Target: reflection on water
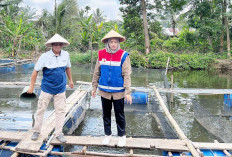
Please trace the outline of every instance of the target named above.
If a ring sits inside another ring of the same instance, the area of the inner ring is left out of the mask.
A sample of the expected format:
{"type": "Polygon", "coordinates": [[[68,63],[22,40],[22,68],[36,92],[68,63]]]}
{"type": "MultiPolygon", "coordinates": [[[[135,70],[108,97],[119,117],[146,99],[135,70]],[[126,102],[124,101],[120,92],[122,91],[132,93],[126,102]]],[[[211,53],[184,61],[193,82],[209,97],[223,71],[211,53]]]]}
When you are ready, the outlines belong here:
{"type": "MultiPolygon", "coordinates": [[[[205,107],[208,111],[214,115],[224,116],[231,112],[231,108],[223,104],[223,95],[206,95],[202,96],[187,94],[174,94],[174,101],[170,106],[170,111],[176,121],[189,139],[195,141],[203,141],[205,142],[212,141],[217,138],[211,134],[197,122],[194,115],[192,99],[197,99],[203,107],[205,107]]],[[[29,103],[24,103],[19,100],[19,96],[23,88],[0,88],[0,129],[21,129],[25,130],[31,128],[34,114],[36,110],[37,102],[29,103]]],[[[126,105],[125,109],[127,125],[126,126],[126,132],[127,136],[136,137],[149,137],[162,138],[163,134],[159,128],[157,123],[151,115],[151,103],[146,106],[142,105],[126,105]]],[[[200,71],[183,71],[181,72],[169,72],[168,76],[169,82],[172,73],[174,76],[174,88],[222,88],[232,88],[232,83],[230,75],[222,75],[214,72],[200,71]]],[[[77,135],[82,135],[103,136],[103,124],[100,97],[99,96],[94,99],[91,99],[91,103],[90,110],[87,111],[86,116],[84,120],[74,134],[77,135]]],[[[158,87],[163,87],[163,76],[164,72],[162,70],[150,69],[141,69],[133,68],[132,79],[132,86],[137,87],[142,86],[146,88],[149,83],[154,83],[158,87]]],[[[8,74],[0,74],[0,81],[13,82],[29,82],[32,69],[27,71],[18,70],[14,73],[8,74]]],[[[76,65],[72,67],[73,81],[84,81],[91,82],[92,78],[89,65],[76,65]]],[[[112,113],[112,130],[114,137],[117,133],[114,115],[112,113]]],[[[45,116],[49,115],[54,108],[51,102],[45,116]]],[[[41,80],[41,72],[37,81],[41,80]]],[[[75,147],[66,149],[77,149],[75,147]]],[[[71,93],[69,90],[67,96],[71,93]]],[[[164,98],[165,94],[161,93],[164,98]]],[[[231,120],[228,117],[227,120],[231,120]]]]}

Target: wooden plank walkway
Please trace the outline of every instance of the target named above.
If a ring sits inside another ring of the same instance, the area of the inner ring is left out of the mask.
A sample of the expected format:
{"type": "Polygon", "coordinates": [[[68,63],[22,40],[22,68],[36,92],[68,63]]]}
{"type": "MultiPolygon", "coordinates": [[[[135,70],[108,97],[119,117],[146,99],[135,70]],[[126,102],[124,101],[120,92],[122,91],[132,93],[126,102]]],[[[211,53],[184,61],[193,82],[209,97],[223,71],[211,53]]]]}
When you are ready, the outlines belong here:
{"type": "MultiPolygon", "coordinates": [[[[146,149],[159,149],[164,150],[181,152],[182,151],[188,151],[188,149],[185,145],[185,142],[181,140],[177,139],[158,139],[140,138],[127,138],[127,142],[124,148],[128,148],[146,149]]],[[[91,146],[104,146],[102,143],[102,141],[104,137],[83,136],[65,136],[65,137],[67,141],[65,144],[66,145],[72,145],[91,146]]],[[[113,136],[110,142],[107,146],[108,147],[117,147],[118,138],[113,136]]],[[[56,139],[53,139],[51,143],[53,145],[58,145],[62,144],[56,139]]]]}
{"type": "MultiPolygon", "coordinates": [[[[157,149],[171,151],[175,151],[179,152],[184,151],[189,151],[184,141],[179,139],[163,139],[141,138],[129,138],[131,137],[127,138],[127,143],[125,147],[126,148],[130,148],[151,149],[157,149]]],[[[103,146],[102,141],[104,137],[82,136],[65,136],[66,140],[68,141],[64,144],[60,143],[57,139],[54,138],[51,143],[53,145],[71,145],[92,146],[103,146]]],[[[199,142],[192,142],[195,148],[201,149],[222,150],[232,150],[232,143],[221,143],[199,142]]],[[[28,134],[28,132],[20,132],[4,131],[0,131],[0,140],[9,141],[13,141],[18,142],[24,139],[26,134],[28,134]]],[[[117,145],[118,138],[113,136],[111,141],[107,147],[116,147],[117,145]]]]}
{"type": "MultiPolygon", "coordinates": [[[[21,142],[16,146],[15,150],[17,151],[30,152],[38,152],[43,142],[53,130],[55,126],[55,112],[53,112],[45,121],[43,124],[42,128],[41,133],[39,136],[39,138],[37,141],[33,141],[32,142],[31,137],[33,133],[31,130],[25,134],[25,135],[21,142]]],[[[67,104],[66,109],[66,113],[77,103],[86,92],[86,91],[75,90],[67,99],[66,102],[67,104]]]]}

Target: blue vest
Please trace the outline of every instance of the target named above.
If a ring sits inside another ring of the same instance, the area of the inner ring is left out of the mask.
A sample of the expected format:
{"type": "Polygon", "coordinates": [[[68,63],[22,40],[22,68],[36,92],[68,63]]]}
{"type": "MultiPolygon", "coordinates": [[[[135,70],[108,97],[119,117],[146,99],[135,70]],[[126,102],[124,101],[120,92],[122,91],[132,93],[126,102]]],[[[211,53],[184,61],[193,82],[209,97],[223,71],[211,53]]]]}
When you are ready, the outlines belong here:
{"type": "Polygon", "coordinates": [[[125,91],[124,84],[124,80],[122,76],[122,66],[126,58],[129,54],[129,53],[121,49],[115,53],[113,54],[106,52],[106,49],[102,49],[104,50],[100,50],[98,54],[98,58],[100,63],[100,70],[101,74],[100,75],[98,88],[103,91],[112,93],[119,92],[123,92],[125,91]]]}

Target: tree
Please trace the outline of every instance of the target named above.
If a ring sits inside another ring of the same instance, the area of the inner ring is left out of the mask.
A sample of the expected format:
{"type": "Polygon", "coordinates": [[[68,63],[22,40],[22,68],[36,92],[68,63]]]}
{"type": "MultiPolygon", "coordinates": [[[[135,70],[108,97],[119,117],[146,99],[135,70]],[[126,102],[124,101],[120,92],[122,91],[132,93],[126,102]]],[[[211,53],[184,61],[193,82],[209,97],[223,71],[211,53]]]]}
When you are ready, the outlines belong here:
{"type": "Polygon", "coordinates": [[[9,6],[14,4],[18,4],[22,2],[22,0],[1,0],[0,3],[0,8],[9,6]]]}
{"type": "Polygon", "coordinates": [[[199,38],[198,38],[200,46],[204,47],[204,51],[213,51],[211,50],[218,51],[219,49],[220,41],[219,36],[220,38],[221,28],[221,22],[220,24],[221,18],[221,6],[221,1],[215,0],[210,1],[208,0],[196,1],[192,1],[193,4],[188,14],[189,14],[188,19],[188,23],[190,27],[196,28],[199,33],[199,38]]]}
{"type": "MultiPolygon", "coordinates": [[[[226,33],[227,31],[226,35],[227,33],[227,56],[230,57],[231,56],[230,49],[230,38],[229,29],[228,18],[227,17],[223,18],[225,19],[226,33]]],[[[227,11],[227,0],[224,0],[224,5],[223,6],[225,9],[225,14],[227,11]]]]}
{"type": "Polygon", "coordinates": [[[85,12],[87,13],[88,16],[88,11],[92,9],[88,6],[86,6],[85,8],[85,12]]]}
{"type": "Polygon", "coordinates": [[[144,51],[144,31],[142,23],[143,23],[142,16],[141,17],[142,13],[141,0],[120,0],[120,4],[122,5],[126,5],[126,7],[121,7],[120,10],[123,14],[122,16],[123,18],[123,30],[124,28],[123,34],[127,39],[126,43],[128,48],[132,48],[137,50],[144,51]],[[133,43],[131,42],[129,41],[133,41],[133,43]]]}
{"type": "Polygon", "coordinates": [[[144,32],[145,40],[145,54],[148,55],[146,54],[150,53],[150,44],[148,30],[148,25],[146,11],[146,4],[145,0],[141,0],[142,5],[143,19],[144,32]]]}
{"type": "Polygon", "coordinates": [[[185,7],[188,4],[189,0],[156,0],[154,1],[155,5],[155,8],[160,12],[161,16],[165,19],[169,19],[171,23],[173,31],[173,36],[177,35],[176,34],[175,30],[178,20],[177,21],[177,16],[180,16],[182,10],[183,11],[185,7]]]}
{"type": "Polygon", "coordinates": [[[33,23],[31,22],[29,23],[24,20],[23,20],[24,15],[23,13],[19,16],[17,20],[12,20],[10,16],[3,13],[1,13],[3,22],[1,26],[0,24],[0,29],[2,32],[4,34],[9,38],[12,44],[12,57],[15,57],[16,53],[16,46],[22,41],[20,41],[22,38],[33,25],[33,23]]]}
{"type": "Polygon", "coordinates": [[[103,13],[98,7],[95,12],[94,10],[93,16],[93,20],[98,26],[100,23],[105,21],[103,15],[103,13]]]}

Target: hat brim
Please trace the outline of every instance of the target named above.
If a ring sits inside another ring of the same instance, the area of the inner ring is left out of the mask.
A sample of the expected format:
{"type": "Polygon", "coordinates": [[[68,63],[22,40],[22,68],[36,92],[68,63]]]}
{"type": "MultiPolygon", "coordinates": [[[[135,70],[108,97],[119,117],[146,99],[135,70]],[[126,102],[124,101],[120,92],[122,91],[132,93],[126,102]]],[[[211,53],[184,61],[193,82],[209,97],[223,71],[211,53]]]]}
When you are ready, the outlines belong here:
{"type": "Polygon", "coordinates": [[[52,47],[52,44],[55,43],[63,43],[63,46],[61,47],[69,46],[70,44],[68,41],[58,34],[56,34],[44,44],[46,45],[44,46],[51,47],[52,47]]]}
{"type": "Polygon", "coordinates": [[[53,42],[49,43],[46,43],[45,46],[48,47],[52,47],[52,44],[55,43],[63,43],[63,46],[61,47],[66,47],[70,45],[69,43],[59,42],[53,42]]]}
{"type": "Polygon", "coordinates": [[[113,38],[118,38],[119,40],[119,42],[123,42],[127,39],[126,38],[120,37],[111,37],[107,38],[104,38],[100,41],[103,43],[107,43],[108,39],[113,38]]]}

